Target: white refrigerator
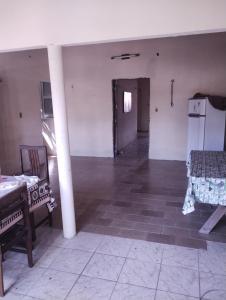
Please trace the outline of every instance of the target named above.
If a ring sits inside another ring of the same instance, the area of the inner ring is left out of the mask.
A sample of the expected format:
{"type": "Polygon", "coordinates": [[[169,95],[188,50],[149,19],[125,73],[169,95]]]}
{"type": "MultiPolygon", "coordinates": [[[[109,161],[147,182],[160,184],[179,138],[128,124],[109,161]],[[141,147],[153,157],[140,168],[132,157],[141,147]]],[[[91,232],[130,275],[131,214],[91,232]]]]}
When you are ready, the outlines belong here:
{"type": "Polygon", "coordinates": [[[208,98],[203,98],[199,99],[188,99],[188,130],[187,153],[187,160],[188,162],[191,150],[211,150],[222,151],[224,150],[225,128],[225,122],[226,112],[215,108],[209,102],[208,98]]]}

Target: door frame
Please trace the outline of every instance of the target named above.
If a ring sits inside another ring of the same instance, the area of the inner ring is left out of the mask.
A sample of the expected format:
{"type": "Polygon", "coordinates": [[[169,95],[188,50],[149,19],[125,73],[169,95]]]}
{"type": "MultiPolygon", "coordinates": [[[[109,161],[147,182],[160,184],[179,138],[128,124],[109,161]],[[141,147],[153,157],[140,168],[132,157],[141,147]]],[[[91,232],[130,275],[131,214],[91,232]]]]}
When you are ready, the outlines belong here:
{"type": "Polygon", "coordinates": [[[113,79],[112,82],[112,90],[113,108],[113,140],[113,151],[114,159],[117,155],[117,108],[116,97],[117,79],[113,79]]]}
{"type": "MultiPolygon", "coordinates": [[[[114,158],[116,158],[118,154],[117,135],[118,128],[117,119],[117,108],[116,95],[117,85],[117,81],[125,79],[129,80],[147,79],[149,79],[149,81],[151,84],[150,77],[138,77],[136,78],[123,78],[113,79],[112,82],[112,96],[113,114],[112,124],[113,128],[113,152],[114,158]]],[[[150,94],[149,96],[149,131],[150,129],[150,94]]],[[[149,138],[150,136],[150,131],[149,133],[149,138]]],[[[150,87],[149,85],[149,89],[150,91],[150,87]]]]}

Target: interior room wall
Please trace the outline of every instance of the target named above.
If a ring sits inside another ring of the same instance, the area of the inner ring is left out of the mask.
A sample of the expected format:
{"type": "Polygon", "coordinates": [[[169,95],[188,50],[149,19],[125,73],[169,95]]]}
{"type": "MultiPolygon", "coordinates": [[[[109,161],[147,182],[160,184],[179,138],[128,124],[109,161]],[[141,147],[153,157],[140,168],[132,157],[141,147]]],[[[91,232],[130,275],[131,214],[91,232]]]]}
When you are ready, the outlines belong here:
{"type": "MultiPolygon", "coordinates": [[[[112,79],[121,78],[129,78],[133,79],[143,77],[150,78],[150,138],[149,157],[155,159],[164,159],[185,160],[186,156],[187,130],[187,99],[197,92],[226,95],[226,33],[196,36],[168,38],[73,47],[65,47],[63,52],[65,83],[71,155],[113,157],[113,115],[112,92],[112,79]],[[134,52],[140,53],[140,57],[128,60],[111,60],[111,55],[134,52]],[[170,79],[175,79],[174,106],[170,106],[170,79]]],[[[40,117],[40,81],[49,81],[49,76],[47,55],[45,49],[21,52],[0,54],[0,97],[1,105],[0,128],[0,166],[10,170],[19,169],[18,145],[23,143],[30,144],[39,144],[43,141],[40,133],[42,129],[40,117]],[[18,116],[22,111],[22,119],[18,116]]]]}
{"type": "Polygon", "coordinates": [[[168,38],[116,43],[101,44],[88,46],[66,47],[63,52],[65,81],[69,126],[71,155],[104,156],[113,156],[112,101],[112,79],[119,78],[133,78],[145,77],[150,78],[150,138],[149,157],[155,159],[186,160],[187,130],[187,99],[197,92],[226,95],[226,33],[195,36],[168,38]],[[128,60],[111,60],[111,56],[123,53],[140,53],[139,57],[128,60]],[[170,80],[175,78],[174,101],[174,107],[170,106],[170,80]]]}
{"type": "Polygon", "coordinates": [[[49,79],[46,51],[42,50],[0,54],[0,101],[1,105],[0,126],[0,164],[3,173],[10,174],[20,171],[19,145],[22,144],[39,145],[43,143],[41,118],[40,111],[41,106],[40,91],[40,81],[50,80],[49,79]]]}

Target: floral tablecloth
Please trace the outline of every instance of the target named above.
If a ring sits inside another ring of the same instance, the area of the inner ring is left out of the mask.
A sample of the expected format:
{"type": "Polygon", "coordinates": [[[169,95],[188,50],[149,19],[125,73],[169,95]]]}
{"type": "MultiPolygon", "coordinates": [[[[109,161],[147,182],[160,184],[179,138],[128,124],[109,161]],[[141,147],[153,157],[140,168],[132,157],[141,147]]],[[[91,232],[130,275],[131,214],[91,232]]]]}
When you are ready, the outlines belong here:
{"type": "Polygon", "coordinates": [[[185,198],[183,209],[183,214],[187,214],[195,210],[195,201],[199,202],[204,203],[215,205],[221,205],[226,206],[226,152],[220,151],[191,151],[190,160],[187,165],[188,169],[188,186],[185,198]]]}

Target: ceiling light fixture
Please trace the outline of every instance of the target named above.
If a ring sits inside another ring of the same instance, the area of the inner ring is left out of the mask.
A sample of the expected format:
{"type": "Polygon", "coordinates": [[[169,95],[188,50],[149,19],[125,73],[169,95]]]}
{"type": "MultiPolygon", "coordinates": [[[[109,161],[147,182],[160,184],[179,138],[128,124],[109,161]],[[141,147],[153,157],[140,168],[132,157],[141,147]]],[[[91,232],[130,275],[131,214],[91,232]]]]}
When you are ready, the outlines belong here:
{"type": "Polygon", "coordinates": [[[126,54],[116,55],[117,56],[112,56],[111,59],[119,59],[124,60],[129,59],[133,57],[137,57],[141,55],[138,53],[131,54],[127,53],[126,54]]]}

